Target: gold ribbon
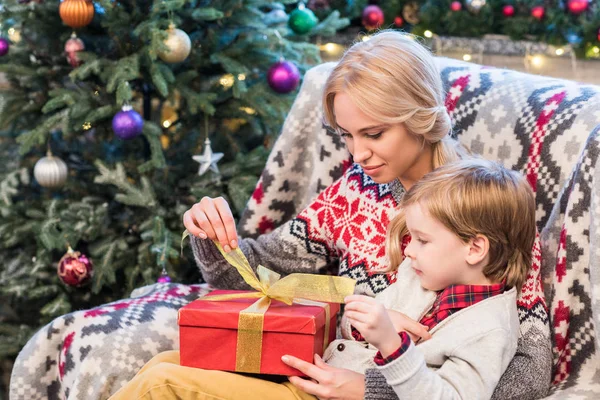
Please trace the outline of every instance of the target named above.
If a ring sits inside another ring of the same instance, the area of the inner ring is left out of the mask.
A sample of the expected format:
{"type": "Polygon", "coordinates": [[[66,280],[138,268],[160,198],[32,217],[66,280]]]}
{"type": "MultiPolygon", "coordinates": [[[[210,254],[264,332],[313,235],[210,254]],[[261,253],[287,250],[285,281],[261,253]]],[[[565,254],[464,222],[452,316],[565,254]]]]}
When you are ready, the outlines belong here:
{"type": "Polygon", "coordinates": [[[306,274],[291,274],[283,278],[277,273],[259,264],[255,273],[241,250],[237,248],[226,254],[218,242],[214,242],[225,259],[236,268],[246,283],[258,292],[252,293],[241,293],[210,296],[203,297],[202,300],[213,301],[221,301],[244,298],[259,298],[252,305],[240,312],[238,322],[238,333],[236,353],[236,371],[241,372],[260,373],[264,316],[271,303],[272,298],[290,305],[294,302],[299,304],[323,307],[326,315],[324,349],[327,347],[329,338],[330,314],[329,303],[343,303],[346,296],[353,294],[355,281],[350,278],[324,275],[306,274]]]}

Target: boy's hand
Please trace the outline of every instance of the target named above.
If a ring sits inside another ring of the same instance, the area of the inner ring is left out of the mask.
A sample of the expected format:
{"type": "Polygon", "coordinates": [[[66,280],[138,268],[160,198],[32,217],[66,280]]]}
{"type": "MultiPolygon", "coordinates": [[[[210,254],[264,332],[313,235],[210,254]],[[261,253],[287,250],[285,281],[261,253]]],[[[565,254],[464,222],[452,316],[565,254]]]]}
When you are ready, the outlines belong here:
{"type": "Polygon", "coordinates": [[[391,320],[385,307],[373,298],[361,295],[353,295],[345,297],[345,314],[351,325],[359,331],[366,341],[374,346],[386,356],[395,351],[400,345],[400,337],[391,320]]]}
{"type": "Polygon", "coordinates": [[[397,332],[406,331],[411,338],[411,339],[415,344],[420,340],[427,340],[431,338],[431,335],[428,331],[428,327],[419,323],[400,312],[388,309],[387,311],[395,329],[397,332]]]}

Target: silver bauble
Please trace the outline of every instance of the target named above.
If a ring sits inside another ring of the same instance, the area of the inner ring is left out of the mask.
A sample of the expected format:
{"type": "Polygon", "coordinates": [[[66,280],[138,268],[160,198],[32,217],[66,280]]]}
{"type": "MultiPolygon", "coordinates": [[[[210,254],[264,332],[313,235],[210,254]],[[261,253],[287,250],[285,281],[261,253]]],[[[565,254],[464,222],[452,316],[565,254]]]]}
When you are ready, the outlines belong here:
{"type": "Polygon", "coordinates": [[[184,61],[190,53],[191,49],[191,42],[189,36],[183,31],[171,25],[167,31],[168,35],[167,39],[165,39],[164,43],[168,48],[170,50],[158,52],[158,56],[164,61],[170,63],[178,63],[184,61]]]}
{"type": "Polygon", "coordinates": [[[46,188],[58,188],[64,185],[66,181],[68,172],[67,166],[63,160],[49,153],[48,155],[37,161],[34,168],[34,177],[40,185],[46,188]]]}
{"type": "Polygon", "coordinates": [[[471,13],[476,14],[486,5],[486,0],[465,0],[465,5],[466,7],[471,13]]]}

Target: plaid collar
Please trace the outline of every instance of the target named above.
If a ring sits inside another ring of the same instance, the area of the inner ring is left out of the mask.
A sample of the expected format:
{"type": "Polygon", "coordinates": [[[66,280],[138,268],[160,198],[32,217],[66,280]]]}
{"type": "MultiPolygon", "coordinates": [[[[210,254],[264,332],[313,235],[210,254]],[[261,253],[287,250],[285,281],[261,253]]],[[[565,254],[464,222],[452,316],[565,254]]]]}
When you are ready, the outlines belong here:
{"type": "Polygon", "coordinates": [[[489,285],[452,285],[439,292],[431,309],[423,317],[420,322],[432,329],[433,327],[452,314],[462,309],[466,308],[486,299],[504,292],[506,283],[502,283],[489,285]]]}

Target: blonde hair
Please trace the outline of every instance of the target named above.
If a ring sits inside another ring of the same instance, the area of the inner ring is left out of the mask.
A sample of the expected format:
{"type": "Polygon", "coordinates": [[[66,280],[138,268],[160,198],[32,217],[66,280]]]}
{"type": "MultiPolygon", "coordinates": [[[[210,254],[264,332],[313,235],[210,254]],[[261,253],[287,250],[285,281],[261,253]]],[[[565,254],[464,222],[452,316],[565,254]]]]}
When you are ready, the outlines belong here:
{"type": "Polygon", "coordinates": [[[467,153],[451,136],[452,124],[444,102],[445,95],[439,71],[434,58],[430,51],[417,42],[413,36],[396,31],[383,30],[371,37],[368,41],[356,43],[348,49],[326,81],[323,95],[324,123],[338,131],[333,104],[336,94],[342,92],[350,96],[355,104],[364,112],[385,125],[405,124],[407,131],[433,146],[433,168],[461,158],[467,153]]]}
{"type": "Polygon", "coordinates": [[[389,270],[395,269],[403,259],[401,241],[408,233],[403,208],[417,203],[432,217],[436,219],[466,243],[477,235],[484,235],[489,241],[489,264],[482,270],[486,277],[498,282],[505,280],[508,287],[516,287],[520,290],[527,276],[532,257],[532,248],[536,237],[535,214],[535,200],[533,192],[526,180],[517,172],[504,168],[500,164],[482,159],[472,158],[461,161],[447,164],[427,174],[406,193],[400,204],[400,213],[393,219],[388,227],[386,242],[386,250],[391,263],[389,270]]]}

